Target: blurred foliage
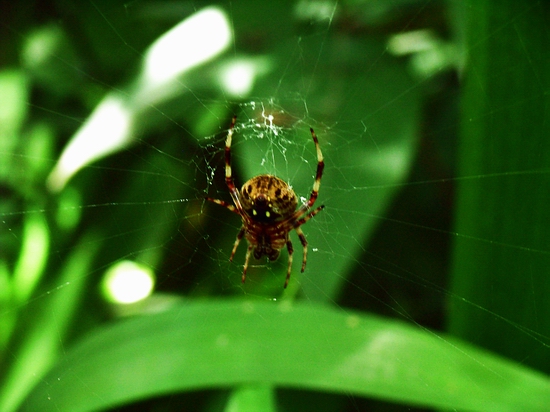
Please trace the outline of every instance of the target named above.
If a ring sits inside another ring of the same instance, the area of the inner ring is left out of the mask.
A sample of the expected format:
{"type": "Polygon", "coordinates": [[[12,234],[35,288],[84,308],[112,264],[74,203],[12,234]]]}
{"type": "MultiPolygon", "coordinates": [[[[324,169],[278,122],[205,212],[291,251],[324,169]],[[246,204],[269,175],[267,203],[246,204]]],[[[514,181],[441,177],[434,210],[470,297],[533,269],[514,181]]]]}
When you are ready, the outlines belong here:
{"type": "Polygon", "coordinates": [[[543,410],[550,402],[550,384],[545,376],[520,364],[524,362],[548,372],[548,363],[547,242],[543,228],[547,219],[547,75],[545,6],[539,2],[463,5],[424,1],[264,2],[247,1],[222,3],[232,22],[234,39],[231,50],[184,76],[178,94],[148,107],[135,130],[132,143],[116,153],[83,168],[59,194],[48,190],[45,181],[68,143],[106,94],[114,92],[128,96],[146,48],[167,30],[202,7],[199,3],[114,2],[104,0],[76,3],[62,1],[1,3],[0,48],[0,218],[0,410],[198,410],[324,410],[397,410],[429,407],[476,410],[543,410]],[[318,200],[328,207],[303,228],[311,247],[305,274],[293,273],[288,290],[283,291],[286,253],[276,262],[251,268],[246,285],[239,285],[245,246],[241,246],[232,266],[227,261],[240,221],[226,210],[204,202],[205,194],[230,201],[223,179],[223,142],[232,113],[239,115],[233,149],[234,173],[238,184],[259,173],[276,173],[304,197],[311,191],[316,155],[307,128],[315,127],[327,163],[318,200]],[[156,293],[142,303],[121,307],[111,306],[98,291],[105,271],[124,258],[151,268],[158,280],[156,293]],[[218,81],[221,68],[242,58],[263,68],[248,96],[229,96],[218,81]],[[390,37],[415,31],[428,34],[433,46],[396,56],[388,48],[390,37]],[[454,32],[467,33],[466,90],[459,119],[457,65],[464,64],[454,32]],[[276,114],[279,135],[264,139],[262,111],[276,114]],[[506,356],[501,358],[439,333],[449,322],[452,333],[506,356]],[[459,182],[456,228],[451,227],[455,181],[459,182]],[[452,239],[456,241],[451,288],[448,283],[452,239]],[[457,135],[460,129],[459,174],[455,174],[457,135]]]}
{"type": "Polygon", "coordinates": [[[449,320],[451,331],[461,337],[545,372],[550,373],[550,357],[548,352],[550,323],[550,280],[548,269],[550,265],[550,233],[544,229],[550,225],[550,209],[547,201],[550,197],[550,177],[548,173],[550,162],[550,99],[547,92],[550,87],[550,60],[546,49],[549,41],[550,6],[546,3],[534,2],[521,5],[509,0],[508,7],[490,3],[482,5],[472,2],[476,18],[470,18],[468,44],[470,60],[466,70],[462,106],[464,121],[461,136],[459,175],[490,177],[469,182],[461,181],[458,190],[456,231],[462,235],[456,239],[452,284],[453,292],[465,299],[454,302],[449,320]],[[490,35],[498,29],[499,35],[490,35]]]}

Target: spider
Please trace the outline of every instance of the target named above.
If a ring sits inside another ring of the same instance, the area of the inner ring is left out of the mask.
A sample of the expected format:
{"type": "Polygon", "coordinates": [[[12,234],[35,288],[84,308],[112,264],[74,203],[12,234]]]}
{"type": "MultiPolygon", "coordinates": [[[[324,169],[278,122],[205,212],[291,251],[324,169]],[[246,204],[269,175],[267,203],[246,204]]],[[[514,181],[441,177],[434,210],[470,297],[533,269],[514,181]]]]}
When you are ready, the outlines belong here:
{"type": "Polygon", "coordinates": [[[300,227],[321,211],[324,205],[311,210],[318,196],[324,165],[323,157],[316,134],[311,127],[310,131],[317,151],[317,169],[312,191],[309,200],[297,209],[298,200],[292,188],[283,180],[273,175],[263,174],[252,178],[243,185],[240,191],[235,186],[232,175],[231,162],[231,146],[236,120],[234,115],[227,135],[225,149],[225,180],[234,204],[221,200],[206,197],[207,200],[220,205],[241,216],[243,224],[237,235],[229,260],[232,261],[240,241],[244,236],[248,243],[241,283],[245,281],[251,253],[257,260],[266,255],[271,262],[279,257],[281,249],[286,245],[288,252],[288,266],[284,288],[288,285],[290,277],[293,258],[293,247],[288,233],[294,229],[297,233],[303,247],[303,258],[301,272],[304,272],[307,260],[307,240],[300,227]]]}

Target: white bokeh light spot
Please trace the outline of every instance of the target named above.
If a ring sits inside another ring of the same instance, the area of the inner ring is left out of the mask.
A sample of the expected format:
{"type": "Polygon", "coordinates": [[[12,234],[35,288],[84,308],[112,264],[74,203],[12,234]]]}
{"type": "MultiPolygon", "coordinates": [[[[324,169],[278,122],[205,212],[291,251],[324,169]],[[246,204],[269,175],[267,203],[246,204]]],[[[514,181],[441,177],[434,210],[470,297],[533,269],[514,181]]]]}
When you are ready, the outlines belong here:
{"type": "Polygon", "coordinates": [[[117,263],[106,271],[103,281],[103,293],[106,299],[114,303],[123,304],[130,304],[144,299],[152,293],[155,281],[153,272],[148,268],[131,261],[123,261],[117,263]]]}
{"type": "Polygon", "coordinates": [[[252,88],[256,70],[252,62],[240,61],[227,66],[222,73],[222,82],[227,92],[237,96],[242,95],[247,95],[252,88]]]}

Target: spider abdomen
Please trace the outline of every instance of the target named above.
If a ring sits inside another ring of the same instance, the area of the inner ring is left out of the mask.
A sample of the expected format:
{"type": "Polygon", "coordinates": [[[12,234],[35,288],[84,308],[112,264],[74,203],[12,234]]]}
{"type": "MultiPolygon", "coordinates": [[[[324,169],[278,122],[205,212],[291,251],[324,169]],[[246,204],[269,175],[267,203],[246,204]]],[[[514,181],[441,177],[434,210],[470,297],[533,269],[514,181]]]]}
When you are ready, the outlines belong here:
{"type": "Polygon", "coordinates": [[[271,223],[284,220],[295,212],[297,205],[297,199],[295,194],[291,187],[284,181],[276,176],[264,174],[255,177],[247,181],[243,186],[241,190],[241,200],[243,209],[254,222],[271,223]]]}
{"type": "MultiPolygon", "coordinates": [[[[259,239],[256,237],[251,241],[256,245],[254,248],[254,257],[259,260],[263,255],[267,256],[269,260],[274,261],[279,257],[280,251],[286,243],[287,239],[281,239],[278,241],[273,242],[269,237],[264,237],[259,239]]],[[[246,239],[250,242],[250,236],[246,239]]]]}
{"type": "Polygon", "coordinates": [[[267,256],[269,260],[274,261],[279,257],[280,251],[288,243],[288,231],[282,230],[276,226],[259,223],[252,223],[247,226],[245,237],[250,244],[254,245],[254,258],[259,259],[263,256],[267,256]]]}

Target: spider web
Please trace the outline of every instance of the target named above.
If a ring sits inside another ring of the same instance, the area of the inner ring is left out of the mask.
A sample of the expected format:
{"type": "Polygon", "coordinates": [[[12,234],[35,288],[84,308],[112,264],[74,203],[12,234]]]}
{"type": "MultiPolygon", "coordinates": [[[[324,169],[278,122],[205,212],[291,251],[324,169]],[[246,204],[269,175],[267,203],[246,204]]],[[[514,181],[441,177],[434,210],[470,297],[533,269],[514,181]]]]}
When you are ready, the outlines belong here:
{"type": "MultiPolygon", "coordinates": [[[[488,253],[495,250],[529,257],[526,262],[546,259],[549,250],[533,245],[532,239],[482,238],[452,229],[456,187],[482,180],[503,184],[513,178],[524,182],[524,188],[537,186],[546,191],[547,170],[514,165],[488,174],[459,174],[455,162],[459,129],[457,72],[462,62],[440,4],[427,1],[364,5],[361,14],[350,3],[296,2],[285,13],[276,5],[222,3],[234,35],[227,51],[178,80],[179,91],[160,100],[148,102],[131,135],[131,139],[112,152],[82,166],[57,194],[45,189],[45,182],[64,148],[106,93],[131,95],[134,76],[127,63],[137,71],[148,45],[173,25],[194,12],[185,6],[165,5],[169,11],[138,1],[120,4],[91,2],[73,7],[93,21],[79,30],[101,27],[101,35],[84,35],[99,60],[108,62],[111,54],[121,53],[126,58],[113,58],[114,66],[101,73],[82,64],[91,57],[65,55],[62,48],[52,52],[56,65],[33,78],[40,90],[28,102],[28,149],[6,142],[2,156],[26,169],[30,188],[42,181],[40,189],[18,190],[5,182],[2,209],[2,273],[18,267],[28,233],[34,227],[57,228],[50,236],[40,278],[16,304],[0,311],[5,319],[50,304],[62,291],[87,287],[91,308],[106,312],[112,309],[98,290],[109,268],[121,261],[133,261],[150,269],[156,276],[155,292],[146,305],[121,308],[100,318],[121,316],[119,310],[143,312],[167,305],[176,297],[231,296],[268,301],[291,299],[329,303],[345,310],[354,308],[404,320],[430,335],[432,329],[444,331],[448,305],[507,324],[518,338],[548,356],[548,336],[539,329],[537,318],[545,317],[535,285],[531,285],[533,325],[514,314],[462,295],[450,286],[452,245],[459,240],[488,253]],[[240,282],[246,247],[243,240],[232,263],[228,260],[241,220],[224,208],[205,202],[204,196],[231,201],[224,180],[224,146],[231,115],[238,115],[232,147],[233,175],[238,188],[251,177],[266,173],[276,175],[290,184],[303,204],[309,197],[315,176],[316,156],[308,128],[315,128],[326,163],[316,207],[324,203],[325,209],[302,227],[310,246],[306,271],[300,274],[301,249],[295,232],[290,235],[295,246],[294,265],[288,289],[283,291],[287,254],[284,250],[277,262],[251,261],[245,285],[240,282]],[[239,96],[219,85],[223,71],[242,66],[255,68],[254,84],[239,96]],[[63,67],[67,74],[66,92],[45,87],[56,67],[63,67]],[[81,272],[68,270],[70,260],[81,253],[87,263],[81,272]],[[87,87],[86,92],[75,98],[73,81],[87,87]],[[135,32],[145,22],[142,34],[135,32]]],[[[74,11],[60,7],[54,14],[62,24],[41,23],[32,28],[4,23],[2,29],[28,46],[40,33],[66,41],[78,32],[74,11]]],[[[60,339],[65,349],[86,325],[98,323],[98,316],[80,313],[82,324],[60,339]]],[[[15,342],[8,347],[14,358],[4,362],[12,367],[20,356],[15,342]]],[[[61,325],[70,320],[52,312],[50,320],[61,325]]],[[[350,401],[349,410],[361,409],[361,401],[350,401]]],[[[515,215],[529,214],[529,210],[520,208],[515,215]]],[[[529,272],[529,268],[520,267],[517,273],[529,272]]],[[[498,291],[498,283],[485,285],[498,291]]]]}

